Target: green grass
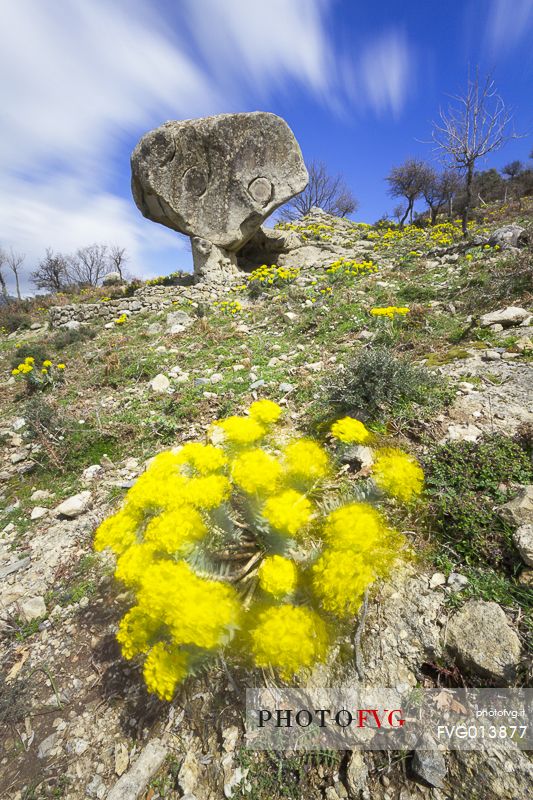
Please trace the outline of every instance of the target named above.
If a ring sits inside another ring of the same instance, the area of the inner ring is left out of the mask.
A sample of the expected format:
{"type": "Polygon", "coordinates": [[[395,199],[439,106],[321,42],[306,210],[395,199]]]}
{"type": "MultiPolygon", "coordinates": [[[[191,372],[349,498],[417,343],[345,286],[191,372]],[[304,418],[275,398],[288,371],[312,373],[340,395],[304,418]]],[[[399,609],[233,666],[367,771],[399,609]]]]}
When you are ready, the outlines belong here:
{"type": "Polygon", "coordinates": [[[274,751],[253,751],[242,749],[237,752],[236,759],[237,766],[248,770],[247,778],[234,791],[234,798],[248,798],[248,800],[270,800],[274,798],[282,800],[296,800],[308,796],[320,796],[317,784],[332,785],[332,774],[338,770],[344,753],[335,751],[313,752],[294,755],[287,755],[274,751]],[[316,781],[316,769],[321,766],[324,777],[322,781],[316,781]],[[245,789],[246,784],[251,785],[249,790],[245,789]],[[314,778],[315,786],[309,785],[314,778]]]}
{"type": "Polygon", "coordinates": [[[445,572],[458,569],[469,577],[470,585],[462,597],[474,596],[497,601],[506,605],[518,604],[527,609],[531,604],[531,590],[519,584],[517,579],[523,564],[512,542],[512,529],[502,521],[496,509],[513,496],[512,484],[527,484],[533,481],[533,469],[530,455],[520,441],[496,433],[477,442],[451,442],[437,448],[427,457],[425,465],[427,493],[429,498],[429,525],[435,541],[434,564],[445,572]]]}

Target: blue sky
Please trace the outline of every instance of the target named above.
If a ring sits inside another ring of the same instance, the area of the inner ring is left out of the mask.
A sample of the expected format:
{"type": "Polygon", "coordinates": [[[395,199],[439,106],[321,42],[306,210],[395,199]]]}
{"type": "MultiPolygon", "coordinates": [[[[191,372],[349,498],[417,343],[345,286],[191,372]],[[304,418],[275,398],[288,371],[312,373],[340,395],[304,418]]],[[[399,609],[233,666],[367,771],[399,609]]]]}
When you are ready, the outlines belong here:
{"type": "MultiPolygon", "coordinates": [[[[129,186],[129,154],[142,134],[165,121],[225,112],[268,110],[283,116],[292,127],[307,160],[322,159],[333,172],[342,172],[361,204],[355,218],[371,222],[394,207],[384,179],[391,167],[410,156],[435,158],[429,141],[432,121],[448,94],[464,90],[468,65],[493,72],[500,94],[514,110],[516,131],[533,132],[533,0],[450,0],[446,3],[339,0],[0,0],[0,244],[26,253],[26,272],[31,270],[47,246],[66,252],[96,241],[126,245],[130,257],[129,272],[146,277],[190,267],[188,243],[176,233],[143,219],[132,201],[129,186]]],[[[513,140],[482,167],[499,166],[515,158],[527,159],[533,138],[513,140]]]]}

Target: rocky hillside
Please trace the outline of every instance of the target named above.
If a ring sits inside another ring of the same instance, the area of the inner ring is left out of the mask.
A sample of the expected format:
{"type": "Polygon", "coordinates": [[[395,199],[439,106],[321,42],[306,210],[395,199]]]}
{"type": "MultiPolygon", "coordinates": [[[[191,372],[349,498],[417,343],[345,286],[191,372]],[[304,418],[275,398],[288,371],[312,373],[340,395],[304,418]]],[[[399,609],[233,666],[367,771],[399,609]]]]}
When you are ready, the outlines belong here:
{"type": "MultiPolygon", "coordinates": [[[[353,622],[353,632],[324,671],[312,676],[323,685],[423,686],[523,686],[529,684],[533,548],[533,355],[532,206],[488,208],[465,243],[458,224],[446,223],[431,228],[368,226],[316,212],[268,233],[247,250],[247,272],[223,285],[191,285],[184,276],[35,302],[30,310],[0,309],[0,738],[0,797],[12,800],[51,798],[198,798],[306,798],[447,799],[512,800],[528,795],[531,766],[524,752],[398,752],[254,753],[243,744],[244,689],[263,677],[222,661],[185,683],[170,704],[147,693],[138,664],[122,659],[115,638],[117,623],[129,605],[129,595],[113,576],[113,557],[93,551],[94,530],[120,503],[150,458],[166,448],[201,439],[216,418],[242,412],[257,398],[271,398],[283,407],[286,426],[325,442],[331,421],[348,414],[362,420],[375,436],[413,453],[425,468],[424,496],[406,510],[387,500],[387,512],[409,540],[414,557],[370,593],[365,613],[353,622]]],[[[373,451],[361,446],[348,449],[333,485],[348,496],[357,497],[358,483],[372,473],[373,451]]]]}

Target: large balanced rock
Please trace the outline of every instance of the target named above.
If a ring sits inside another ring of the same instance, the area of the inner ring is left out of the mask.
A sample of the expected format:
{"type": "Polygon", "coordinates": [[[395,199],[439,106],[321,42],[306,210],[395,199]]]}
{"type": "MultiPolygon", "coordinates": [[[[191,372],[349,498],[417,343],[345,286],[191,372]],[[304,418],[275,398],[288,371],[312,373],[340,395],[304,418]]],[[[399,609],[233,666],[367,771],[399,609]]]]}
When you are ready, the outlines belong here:
{"type": "Polygon", "coordinates": [[[236,253],[253,235],[272,212],[304,189],[309,179],[299,146],[286,122],[274,114],[262,112],[238,114],[228,114],[183,121],[170,121],[144,135],[132,153],[132,191],[136,204],[145,217],[191,237],[196,281],[222,282],[237,270],[236,253]]]}

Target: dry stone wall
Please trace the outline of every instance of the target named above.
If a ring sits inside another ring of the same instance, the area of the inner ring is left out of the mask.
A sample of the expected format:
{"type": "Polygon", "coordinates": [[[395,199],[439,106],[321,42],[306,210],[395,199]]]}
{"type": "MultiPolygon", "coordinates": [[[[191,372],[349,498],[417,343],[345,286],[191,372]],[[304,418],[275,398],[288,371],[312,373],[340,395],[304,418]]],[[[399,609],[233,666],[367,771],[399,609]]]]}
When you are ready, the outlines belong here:
{"type": "Polygon", "coordinates": [[[64,327],[73,322],[83,324],[99,322],[103,324],[111,322],[121,316],[124,311],[127,315],[147,312],[156,313],[167,308],[177,302],[211,303],[220,299],[227,298],[235,284],[242,283],[242,276],[234,281],[229,282],[225,285],[213,284],[199,284],[187,286],[144,286],[137,290],[133,296],[120,298],[105,302],[93,303],[82,303],[60,306],[54,306],[49,309],[49,320],[51,328],[64,327]]]}

